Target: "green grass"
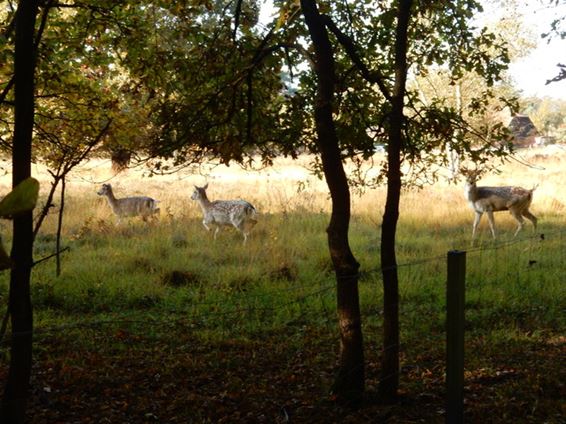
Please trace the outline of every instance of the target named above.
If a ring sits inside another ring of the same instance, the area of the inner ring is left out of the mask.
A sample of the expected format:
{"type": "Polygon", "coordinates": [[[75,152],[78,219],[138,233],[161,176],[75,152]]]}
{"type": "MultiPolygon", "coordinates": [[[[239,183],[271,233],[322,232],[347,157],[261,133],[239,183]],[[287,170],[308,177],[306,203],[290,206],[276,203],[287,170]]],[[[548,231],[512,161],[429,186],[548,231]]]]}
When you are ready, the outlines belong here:
{"type": "MultiPolygon", "coordinates": [[[[150,311],[155,314],[174,313],[187,317],[211,315],[245,317],[246,332],[257,333],[300,317],[307,320],[319,317],[332,321],[335,315],[334,282],[325,237],[326,216],[318,213],[271,214],[263,217],[247,246],[242,246],[241,235],[230,229],[221,232],[216,243],[195,218],[149,225],[133,220],[116,228],[112,222],[91,223],[87,231],[70,231],[63,244],[71,249],[62,256],[62,275],[55,277],[54,260],[42,262],[33,271],[32,294],[37,320],[47,325],[55,310],[61,315],[58,321],[83,321],[85,315],[93,319],[106,314],[127,314],[133,311],[150,311]]],[[[430,232],[430,228],[413,222],[404,223],[402,218],[399,226],[398,251],[402,319],[412,326],[418,322],[419,331],[441,328],[444,308],[446,252],[453,247],[469,248],[466,296],[469,308],[469,319],[477,329],[514,325],[519,321],[532,323],[533,331],[540,327],[557,328],[565,323],[561,322],[564,294],[563,284],[565,235],[556,228],[547,228],[549,234],[543,242],[526,232],[522,239],[481,240],[478,246],[472,248],[462,228],[453,227],[449,236],[430,232]]],[[[360,290],[365,319],[379,321],[382,298],[381,275],[379,269],[379,230],[367,216],[353,216],[351,232],[351,247],[361,265],[360,290]]],[[[53,235],[42,235],[36,243],[36,259],[51,253],[55,247],[53,235]]],[[[5,299],[7,292],[7,274],[3,273],[0,294],[5,299]]],[[[213,322],[214,329],[231,320],[226,318],[213,322]]]]}
{"type": "MultiPolygon", "coordinates": [[[[62,274],[56,277],[54,258],[36,265],[32,278],[35,330],[35,349],[44,367],[53,368],[52,361],[59,363],[57,370],[97,368],[87,361],[107,361],[89,356],[98,354],[103,358],[126,359],[134,351],[162,361],[171,361],[180,351],[202,349],[203,355],[216,354],[213,359],[191,355],[178,361],[220,361],[219,375],[238,367],[239,353],[223,356],[218,352],[254,348],[269,339],[269,350],[262,355],[298,363],[281,371],[262,364],[265,381],[310,363],[312,373],[323,375],[316,389],[321,394],[330,383],[338,346],[335,283],[326,240],[327,213],[314,204],[307,209],[295,200],[282,212],[272,211],[263,213],[246,246],[242,246],[242,236],[230,228],[221,232],[216,241],[202,226],[196,209],[162,217],[158,223],[149,225],[134,219],[116,226],[112,218],[97,216],[95,203],[76,195],[64,228],[63,246],[70,248],[62,255],[62,274]],[[84,209],[90,212],[86,218],[79,217],[84,209]],[[164,348],[163,358],[155,352],[164,348]]],[[[529,224],[515,240],[512,236],[514,224],[503,215],[495,217],[500,238],[493,242],[484,224],[477,244],[470,244],[471,214],[464,205],[455,212],[426,206],[428,193],[410,193],[403,204],[397,240],[400,286],[401,353],[403,391],[415,393],[442,391],[445,316],[446,252],[452,249],[467,250],[466,332],[466,367],[471,384],[507,369],[544,363],[546,372],[552,365],[521,351],[523,347],[543,351],[564,334],[566,239],[563,216],[551,208],[539,212],[544,240],[533,234],[529,224]]],[[[361,265],[359,285],[368,368],[368,389],[376,388],[381,348],[383,294],[379,253],[381,206],[354,208],[350,231],[351,249],[361,265]]],[[[52,254],[55,248],[53,217],[49,218],[35,245],[35,260],[52,254]]],[[[0,275],[0,304],[7,303],[8,273],[0,275]]],[[[503,398],[516,389],[512,379],[493,396],[503,398]]],[[[0,346],[3,368],[9,355],[6,342],[0,346]]],[[[541,376],[538,383],[527,379],[530,384],[554,385],[541,376]]],[[[231,387],[246,379],[241,375],[227,384],[231,387]]],[[[10,242],[6,225],[3,230],[6,246],[10,242]]],[[[480,411],[492,401],[487,399],[476,408],[480,411]]],[[[516,416],[512,406],[506,403],[507,413],[516,416]]],[[[557,405],[545,407],[554,412],[557,405]]]]}

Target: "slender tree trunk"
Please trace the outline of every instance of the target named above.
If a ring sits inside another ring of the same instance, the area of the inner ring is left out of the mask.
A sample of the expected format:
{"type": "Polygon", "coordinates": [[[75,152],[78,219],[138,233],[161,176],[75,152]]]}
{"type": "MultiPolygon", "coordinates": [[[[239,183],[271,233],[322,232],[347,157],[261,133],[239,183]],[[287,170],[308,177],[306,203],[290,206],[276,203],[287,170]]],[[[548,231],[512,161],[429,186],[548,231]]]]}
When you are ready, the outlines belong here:
{"type": "Polygon", "coordinates": [[[349,247],[348,234],[350,215],[350,195],[348,183],[341,158],[338,140],[332,115],[335,85],[334,55],[326,28],[317,8],[316,0],[301,0],[302,9],[315,51],[315,71],[318,79],[317,94],[315,105],[315,122],[324,174],[331,194],[332,208],[331,218],[327,231],[329,248],[337,279],[337,305],[341,340],[340,349],[340,366],[333,387],[333,392],[340,401],[359,401],[364,391],[364,368],[363,345],[358,288],[358,264],[349,247]]]}
{"type": "MultiPolygon", "coordinates": [[[[32,211],[15,216],[13,222],[13,242],[11,256],[14,263],[10,278],[9,309],[11,315],[12,333],[12,340],[9,372],[4,391],[0,413],[0,422],[5,423],[23,423],[25,418],[25,410],[28,397],[32,360],[32,340],[33,320],[30,293],[30,276],[33,259],[32,255],[33,237],[33,220],[32,211]]],[[[13,162],[13,187],[31,176],[31,146],[34,116],[34,80],[35,64],[34,31],[38,5],[37,0],[20,0],[16,18],[15,59],[15,125],[12,154],[13,162]]]]}
{"type": "Polygon", "coordinates": [[[37,236],[42,225],[50,210],[53,206],[53,200],[56,190],[61,179],[61,175],[59,171],[55,173],[50,173],[54,179],[52,183],[44,205],[41,210],[36,216],[36,222],[33,231],[34,241],[37,236]]]}
{"type": "Polygon", "coordinates": [[[58,221],[56,241],[56,276],[60,276],[61,272],[61,240],[63,220],[64,211],[65,203],[66,179],[66,175],[63,175],[61,182],[60,205],[58,216],[58,221]]]}
{"type": "MultiPolygon", "coordinates": [[[[451,148],[450,143],[447,146],[447,155],[449,159],[450,173],[450,177],[453,182],[457,182],[459,174],[459,158],[458,153],[451,148]]],[[[455,106],[458,113],[458,117],[461,118],[463,113],[462,108],[462,96],[461,92],[462,84],[461,80],[457,80],[454,86],[455,102],[455,106]]],[[[455,131],[454,141],[457,142],[461,135],[461,131],[458,127],[455,131]]]]}
{"type": "Polygon", "coordinates": [[[379,393],[382,400],[386,402],[393,402],[397,399],[399,384],[399,297],[397,263],[395,247],[396,232],[399,213],[399,205],[401,189],[401,153],[403,145],[403,129],[404,117],[403,112],[407,70],[407,34],[412,0],[400,0],[398,9],[395,48],[395,83],[392,95],[392,108],[390,116],[388,154],[387,193],[385,209],[383,217],[381,245],[381,260],[383,272],[384,296],[384,325],[382,365],[382,373],[379,385],[379,393]]]}

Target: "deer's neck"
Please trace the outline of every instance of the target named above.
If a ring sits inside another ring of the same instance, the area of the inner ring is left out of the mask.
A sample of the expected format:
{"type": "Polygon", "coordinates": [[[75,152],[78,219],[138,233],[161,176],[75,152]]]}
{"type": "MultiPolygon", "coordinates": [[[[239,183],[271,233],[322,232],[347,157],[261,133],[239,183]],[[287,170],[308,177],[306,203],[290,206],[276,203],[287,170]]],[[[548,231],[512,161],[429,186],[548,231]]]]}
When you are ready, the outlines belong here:
{"type": "Polygon", "coordinates": [[[108,201],[111,206],[115,205],[117,202],[117,200],[112,191],[111,190],[107,192],[106,195],[108,201]]]}
{"type": "Polygon", "coordinates": [[[465,194],[468,201],[473,202],[478,199],[477,198],[477,187],[475,183],[472,183],[466,182],[465,189],[465,194]]]}
{"type": "Polygon", "coordinates": [[[206,195],[204,195],[198,199],[198,202],[203,212],[206,212],[210,207],[211,203],[209,199],[208,199],[206,195]]]}

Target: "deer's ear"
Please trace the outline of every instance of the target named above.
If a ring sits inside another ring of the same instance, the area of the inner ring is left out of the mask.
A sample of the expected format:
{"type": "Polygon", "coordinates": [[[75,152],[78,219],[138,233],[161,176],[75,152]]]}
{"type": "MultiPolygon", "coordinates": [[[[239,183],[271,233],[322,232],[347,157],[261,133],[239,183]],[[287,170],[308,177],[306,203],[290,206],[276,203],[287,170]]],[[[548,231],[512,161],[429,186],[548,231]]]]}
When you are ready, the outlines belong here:
{"type": "Polygon", "coordinates": [[[206,190],[208,187],[208,183],[206,183],[202,188],[206,190]]]}

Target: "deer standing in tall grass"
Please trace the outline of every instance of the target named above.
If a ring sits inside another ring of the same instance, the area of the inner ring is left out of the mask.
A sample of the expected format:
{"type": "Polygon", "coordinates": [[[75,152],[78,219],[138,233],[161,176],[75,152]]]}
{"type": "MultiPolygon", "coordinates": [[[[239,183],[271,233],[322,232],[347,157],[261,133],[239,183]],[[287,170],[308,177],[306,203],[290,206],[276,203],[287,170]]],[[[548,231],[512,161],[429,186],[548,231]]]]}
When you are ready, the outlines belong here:
{"type": "Polygon", "coordinates": [[[97,193],[98,195],[106,197],[113,212],[118,217],[118,224],[122,217],[140,216],[145,222],[148,217],[159,214],[160,210],[157,206],[158,201],[152,198],[145,196],[141,196],[121,198],[116,198],[110,184],[103,184],[101,188],[97,193]]]}
{"type": "Polygon", "coordinates": [[[533,193],[536,187],[529,190],[521,187],[508,186],[498,187],[477,187],[476,182],[481,174],[481,170],[469,170],[461,167],[462,174],[466,177],[465,192],[465,196],[475,213],[475,217],[473,225],[472,240],[475,239],[476,231],[481,219],[483,212],[487,214],[492,235],[495,240],[495,226],[493,213],[495,212],[508,210],[517,222],[518,226],[514,234],[515,237],[523,227],[524,217],[530,220],[533,224],[535,231],[537,226],[537,219],[529,210],[533,197],[533,193]]]}
{"type": "Polygon", "coordinates": [[[256,209],[248,202],[244,200],[222,200],[210,201],[207,196],[206,191],[208,187],[208,182],[205,186],[201,187],[196,186],[191,198],[199,203],[203,213],[203,225],[209,232],[211,229],[210,225],[215,227],[214,238],[215,240],[221,226],[233,226],[243,234],[245,244],[251,230],[257,222],[256,218],[257,214],[256,209]]]}

